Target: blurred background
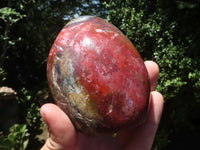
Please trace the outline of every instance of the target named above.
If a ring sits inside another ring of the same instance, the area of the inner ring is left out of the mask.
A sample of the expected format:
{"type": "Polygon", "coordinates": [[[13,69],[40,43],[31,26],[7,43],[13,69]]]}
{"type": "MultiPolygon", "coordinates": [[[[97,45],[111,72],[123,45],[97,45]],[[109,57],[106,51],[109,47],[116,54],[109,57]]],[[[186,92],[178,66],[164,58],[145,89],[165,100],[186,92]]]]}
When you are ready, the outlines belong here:
{"type": "Polygon", "coordinates": [[[48,135],[45,131],[45,125],[39,113],[39,109],[44,103],[53,102],[48,86],[46,75],[46,65],[48,54],[55,39],[59,32],[69,20],[82,15],[94,15],[105,19],[120,29],[132,42],[145,60],[151,59],[158,63],[160,69],[160,73],[157,90],[164,95],[165,103],[164,110],[160,125],[153,145],[152,150],[175,150],[180,149],[184,150],[193,149],[198,149],[200,140],[200,10],[200,0],[128,0],[124,1],[120,0],[45,0],[41,1],[37,0],[1,0],[0,7],[0,150],[18,149],[23,150],[39,149],[48,135]]]}

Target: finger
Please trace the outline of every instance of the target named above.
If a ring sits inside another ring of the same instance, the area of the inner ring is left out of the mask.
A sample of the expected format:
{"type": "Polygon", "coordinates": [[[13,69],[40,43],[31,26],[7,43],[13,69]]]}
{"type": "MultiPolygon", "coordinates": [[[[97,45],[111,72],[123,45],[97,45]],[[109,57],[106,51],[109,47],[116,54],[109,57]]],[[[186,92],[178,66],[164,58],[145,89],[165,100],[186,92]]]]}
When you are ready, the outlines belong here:
{"type": "Polygon", "coordinates": [[[77,149],[78,142],[77,139],[78,134],[76,132],[70,120],[64,112],[57,106],[53,104],[46,104],[41,107],[40,112],[43,118],[49,129],[50,135],[50,136],[43,147],[42,146],[42,150],[62,150],[67,149],[69,150],[74,149],[72,150],[77,149]]]}
{"type": "Polygon", "coordinates": [[[151,84],[150,90],[153,91],[156,89],[157,82],[159,73],[159,67],[155,62],[151,61],[145,61],[145,65],[147,69],[150,80],[150,86],[151,84]]]}
{"type": "Polygon", "coordinates": [[[137,128],[133,134],[131,143],[128,148],[129,149],[142,150],[140,149],[150,150],[152,146],[157,129],[159,124],[163,109],[163,97],[159,92],[153,91],[155,92],[151,92],[151,96],[149,113],[147,118],[146,123],[141,126],[137,128]]]}
{"type": "Polygon", "coordinates": [[[148,117],[147,122],[149,125],[152,124],[152,126],[156,126],[156,128],[159,124],[161,117],[163,109],[164,102],[162,94],[158,93],[160,92],[154,91],[150,93],[152,94],[151,95],[150,106],[149,113],[148,117]]]}

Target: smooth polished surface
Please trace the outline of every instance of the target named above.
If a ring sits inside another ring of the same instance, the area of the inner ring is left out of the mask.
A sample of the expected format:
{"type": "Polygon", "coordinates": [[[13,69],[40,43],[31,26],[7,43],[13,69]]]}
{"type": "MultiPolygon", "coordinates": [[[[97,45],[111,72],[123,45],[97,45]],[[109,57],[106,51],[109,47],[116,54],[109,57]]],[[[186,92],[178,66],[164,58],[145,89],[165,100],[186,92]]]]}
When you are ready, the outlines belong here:
{"type": "Polygon", "coordinates": [[[56,102],[68,115],[77,129],[82,132],[91,135],[96,135],[115,132],[123,128],[130,126],[136,126],[141,123],[144,119],[148,108],[150,87],[148,75],[143,60],[133,45],[117,28],[105,21],[99,18],[91,16],[84,16],[73,20],[66,25],[60,32],[55,41],[50,52],[47,65],[47,74],[50,88],[56,102]]]}

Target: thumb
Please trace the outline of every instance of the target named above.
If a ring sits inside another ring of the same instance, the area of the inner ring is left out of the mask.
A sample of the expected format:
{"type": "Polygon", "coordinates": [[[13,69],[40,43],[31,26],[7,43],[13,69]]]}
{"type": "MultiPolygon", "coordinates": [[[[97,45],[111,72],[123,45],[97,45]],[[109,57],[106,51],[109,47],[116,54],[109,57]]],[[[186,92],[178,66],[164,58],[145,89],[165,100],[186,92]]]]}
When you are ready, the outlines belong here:
{"type": "Polygon", "coordinates": [[[57,106],[53,104],[46,104],[42,106],[40,110],[41,115],[48,127],[49,128],[50,136],[46,141],[46,142],[42,148],[40,149],[43,150],[66,150],[64,149],[70,150],[74,150],[78,149],[78,135],[70,120],[66,114],[57,106]]]}

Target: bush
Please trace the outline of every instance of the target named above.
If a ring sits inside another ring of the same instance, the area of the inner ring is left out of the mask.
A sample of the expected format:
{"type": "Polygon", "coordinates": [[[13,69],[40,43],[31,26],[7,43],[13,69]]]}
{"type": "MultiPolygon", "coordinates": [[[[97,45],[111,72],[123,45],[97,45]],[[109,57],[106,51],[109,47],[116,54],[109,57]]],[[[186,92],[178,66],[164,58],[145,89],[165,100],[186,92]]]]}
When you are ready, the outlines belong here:
{"type": "Polygon", "coordinates": [[[27,126],[24,124],[18,125],[20,124],[14,124],[10,129],[10,134],[6,137],[2,135],[0,137],[0,149],[3,150],[25,150],[27,147],[29,142],[29,138],[30,134],[28,132],[27,126]]]}

